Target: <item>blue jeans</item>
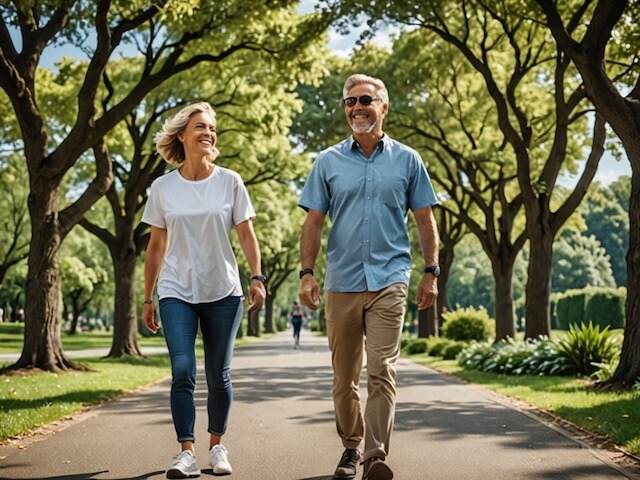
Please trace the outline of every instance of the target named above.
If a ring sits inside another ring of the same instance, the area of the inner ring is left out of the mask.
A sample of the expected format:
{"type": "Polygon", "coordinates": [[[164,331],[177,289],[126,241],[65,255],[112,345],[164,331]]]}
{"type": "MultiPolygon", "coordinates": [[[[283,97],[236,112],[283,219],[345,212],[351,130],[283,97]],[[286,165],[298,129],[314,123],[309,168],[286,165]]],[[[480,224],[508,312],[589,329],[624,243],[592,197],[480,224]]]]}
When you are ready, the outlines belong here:
{"type": "Polygon", "coordinates": [[[191,304],[175,298],[162,298],[159,303],[159,311],[165,338],[171,360],[172,380],[170,400],[172,416],[178,442],[195,441],[195,421],[196,411],[194,394],[196,379],[196,366],[195,343],[199,323],[202,334],[204,353],[205,371],[208,389],[207,406],[209,420],[208,432],[217,435],[223,435],[226,431],[228,416],[233,396],[230,369],[235,337],[241,321],[243,309],[240,296],[230,296],[221,300],[209,303],[191,304]]]}

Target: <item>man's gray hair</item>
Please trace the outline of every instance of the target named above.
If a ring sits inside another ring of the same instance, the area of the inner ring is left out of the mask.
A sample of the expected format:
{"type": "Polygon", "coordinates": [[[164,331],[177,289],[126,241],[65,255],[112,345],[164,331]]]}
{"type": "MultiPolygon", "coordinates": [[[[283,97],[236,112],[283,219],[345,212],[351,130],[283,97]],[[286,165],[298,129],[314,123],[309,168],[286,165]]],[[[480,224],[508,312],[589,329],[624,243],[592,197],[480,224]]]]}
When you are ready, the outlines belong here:
{"type": "Polygon", "coordinates": [[[383,102],[383,103],[388,105],[389,101],[389,97],[387,89],[383,81],[377,78],[362,74],[355,74],[346,79],[343,89],[343,98],[347,97],[350,90],[355,86],[361,84],[369,84],[375,87],[378,95],[383,102]]]}

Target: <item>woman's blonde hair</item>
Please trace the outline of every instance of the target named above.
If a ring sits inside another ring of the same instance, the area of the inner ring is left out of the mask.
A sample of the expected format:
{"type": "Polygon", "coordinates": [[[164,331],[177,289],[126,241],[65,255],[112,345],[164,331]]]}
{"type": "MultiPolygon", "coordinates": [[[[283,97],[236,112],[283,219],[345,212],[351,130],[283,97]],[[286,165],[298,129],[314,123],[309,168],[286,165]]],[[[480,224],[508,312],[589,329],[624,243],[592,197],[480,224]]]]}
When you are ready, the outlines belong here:
{"type": "MultiPolygon", "coordinates": [[[[207,113],[211,115],[215,127],[216,119],[215,112],[209,103],[205,102],[199,102],[187,106],[182,109],[172,117],[165,121],[162,130],[155,135],[154,140],[156,145],[156,149],[166,162],[172,165],[181,166],[185,160],[185,153],[183,144],[178,138],[178,134],[184,130],[194,114],[201,113],[207,113]]],[[[214,161],[220,153],[214,145],[213,150],[213,154],[209,157],[209,161],[214,161]]]]}
{"type": "Polygon", "coordinates": [[[389,105],[389,98],[388,91],[385,84],[381,79],[363,74],[355,74],[347,78],[343,87],[343,98],[346,98],[350,90],[355,86],[361,84],[369,84],[375,87],[377,93],[384,104],[389,105]]]}

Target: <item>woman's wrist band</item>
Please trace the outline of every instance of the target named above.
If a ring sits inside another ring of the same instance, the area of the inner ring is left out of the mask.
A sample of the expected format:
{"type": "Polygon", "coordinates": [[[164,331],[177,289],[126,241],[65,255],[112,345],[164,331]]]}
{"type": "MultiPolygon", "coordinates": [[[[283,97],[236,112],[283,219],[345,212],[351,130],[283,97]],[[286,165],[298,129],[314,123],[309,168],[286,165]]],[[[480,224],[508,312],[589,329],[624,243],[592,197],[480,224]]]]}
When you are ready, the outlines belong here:
{"type": "Polygon", "coordinates": [[[153,300],[144,300],[143,303],[143,305],[149,304],[153,304],[153,300]]]}

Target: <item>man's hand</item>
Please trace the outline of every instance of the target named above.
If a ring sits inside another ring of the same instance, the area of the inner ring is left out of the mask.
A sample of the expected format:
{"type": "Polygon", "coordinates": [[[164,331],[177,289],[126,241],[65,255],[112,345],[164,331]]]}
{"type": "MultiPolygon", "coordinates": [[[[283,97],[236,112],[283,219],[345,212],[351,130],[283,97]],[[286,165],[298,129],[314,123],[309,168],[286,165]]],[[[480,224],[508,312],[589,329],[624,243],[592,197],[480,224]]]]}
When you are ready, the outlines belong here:
{"type": "Polygon", "coordinates": [[[318,310],[320,303],[320,288],[314,277],[311,275],[304,275],[301,280],[301,286],[299,295],[301,303],[312,310],[318,310]]]}
{"type": "Polygon", "coordinates": [[[418,287],[415,300],[419,310],[423,310],[433,306],[438,295],[437,277],[430,273],[425,273],[422,278],[418,287]]]}

